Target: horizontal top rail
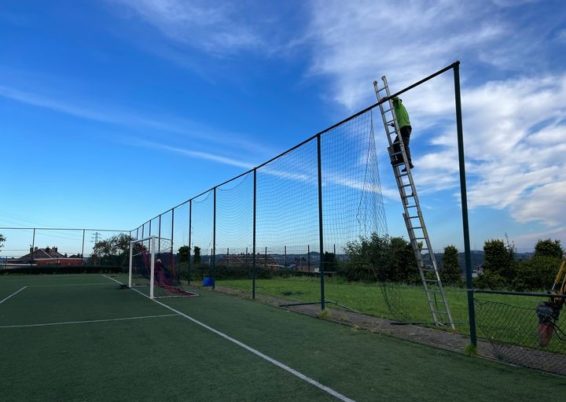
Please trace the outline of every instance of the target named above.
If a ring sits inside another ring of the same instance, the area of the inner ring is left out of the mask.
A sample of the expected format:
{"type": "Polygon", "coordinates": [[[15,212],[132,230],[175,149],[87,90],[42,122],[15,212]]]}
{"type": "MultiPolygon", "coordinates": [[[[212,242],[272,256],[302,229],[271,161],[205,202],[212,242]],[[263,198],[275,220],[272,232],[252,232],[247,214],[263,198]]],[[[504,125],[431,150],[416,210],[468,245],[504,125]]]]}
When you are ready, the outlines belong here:
{"type": "Polygon", "coordinates": [[[507,291],[490,290],[476,289],[472,289],[473,293],[487,294],[510,295],[524,296],[531,297],[545,297],[562,298],[566,299],[566,295],[553,294],[549,292],[529,292],[507,291]]]}

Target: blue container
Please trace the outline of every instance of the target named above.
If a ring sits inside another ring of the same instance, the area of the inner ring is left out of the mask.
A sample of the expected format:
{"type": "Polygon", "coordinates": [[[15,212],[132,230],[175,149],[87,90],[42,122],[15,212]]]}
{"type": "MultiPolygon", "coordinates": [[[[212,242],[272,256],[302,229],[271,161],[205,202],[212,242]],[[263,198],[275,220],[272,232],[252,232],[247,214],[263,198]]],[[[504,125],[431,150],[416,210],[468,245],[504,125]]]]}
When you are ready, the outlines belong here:
{"type": "Polygon", "coordinates": [[[203,280],[203,286],[208,287],[214,287],[214,278],[210,277],[204,277],[203,280]]]}

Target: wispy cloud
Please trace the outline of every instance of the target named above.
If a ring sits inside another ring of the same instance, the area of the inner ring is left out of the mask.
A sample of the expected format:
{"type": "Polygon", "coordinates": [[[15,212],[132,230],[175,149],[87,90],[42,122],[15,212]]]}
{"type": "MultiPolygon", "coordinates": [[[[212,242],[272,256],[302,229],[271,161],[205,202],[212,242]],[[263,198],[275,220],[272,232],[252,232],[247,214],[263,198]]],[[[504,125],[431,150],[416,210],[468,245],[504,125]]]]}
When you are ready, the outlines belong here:
{"type": "Polygon", "coordinates": [[[144,131],[144,136],[160,136],[162,132],[174,133],[185,138],[198,139],[201,144],[212,144],[221,145],[225,148],[236,149],[247,152],[254,158],[264,158],[274,153],[273,149],[247,138],[245,135],[233,132],[220,130],[188,119],[171,116],[167,117],[153,117],[120,109],[118,106],[103,108],[86,104],[79,99],[67,95],[64,100],[51,96],[23,90],[7,86],[0,85],[0,97],[26,104],[79,118],[107,124],[131,127],[144,131]]]}
{"type": "Polygon", "coordinates": [[[265,47],[262,37],[252,27],[248,22],[244,12],[234,3],[227,2],[222,4],[199,0],[108,0],[117,5],[120,5],[133,12],[135,16],[155,28],[166,37],[178,43],[200,49],[213,54],[222,55],[231,54],[241,50],[265,47]]]}
{"type": "Polygon", "coordinates": [[[121,141],[127,145],[162,150],[175,153],[195,159],[206,160],[226,165],[238,167],[246,169],[250,169],[254,167],[253,164],[233,158],[211,153],[173,146],[149,141],[136,139],[130,140],[121,141]]]}

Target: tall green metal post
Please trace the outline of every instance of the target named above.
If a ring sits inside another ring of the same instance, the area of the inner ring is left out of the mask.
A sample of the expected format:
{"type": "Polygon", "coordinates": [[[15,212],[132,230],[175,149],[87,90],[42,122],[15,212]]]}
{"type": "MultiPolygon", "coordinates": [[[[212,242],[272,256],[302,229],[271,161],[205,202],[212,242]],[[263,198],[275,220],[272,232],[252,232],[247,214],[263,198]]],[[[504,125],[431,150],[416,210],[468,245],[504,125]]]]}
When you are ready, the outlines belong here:
{"type": "Polygon", "coordinates": [[[255,299],[256,295],[256,257],[257,253],[256,248],[256,219],[257,205],[256,201],[257,191],[257,169],[254,169],[253,172],[253,240],[252,251],[253,255],[252,260],[252,299],[255,299]]]}
{"type": "Polygon", "coordinates": [[[465,257],[466,279],[468,310],[470,333],[470,341],[473,346],[477,346],[477,338],[473,286],[470,243],[468,216],[465,164],[463,136],[462,111],[461,104],[459,61],[453,63],[454,80],[457,135],[459,163],[460,181],[462,210],[463,232],[464,237],[465,257]]]}
{"type": "Polygon", "coordinates": [[[318,196],[319,240],[320,250],[319,263],[320,285],[320,298],[321,310],[325,310],[325,296],[324,273],[324,254],[323,231],[323,213],[322,206],[323,208],[322,197],[322,176],[321,143],[321,136],[320,133],[317,137],[317,154],[318,176],[318,196]]]}

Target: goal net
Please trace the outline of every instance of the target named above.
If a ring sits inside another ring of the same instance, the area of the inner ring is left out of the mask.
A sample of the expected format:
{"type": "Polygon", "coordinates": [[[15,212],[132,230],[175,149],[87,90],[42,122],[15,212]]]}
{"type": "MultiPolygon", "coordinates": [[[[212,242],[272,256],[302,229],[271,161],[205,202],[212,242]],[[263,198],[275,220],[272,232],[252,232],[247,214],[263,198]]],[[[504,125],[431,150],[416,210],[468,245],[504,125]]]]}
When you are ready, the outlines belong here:
{"type": "Polygon", "coordinates": [[[171,239],[159,237],[149,237],[143,239],[130,241],[130,247],[129,268],[128,287],[136,289],[153,299],[153,298],[183,296],[192,296],[196,294],[183,289],[181,285],[180,274],[177,268],[176,257],[173,251],[171,239]]]}

